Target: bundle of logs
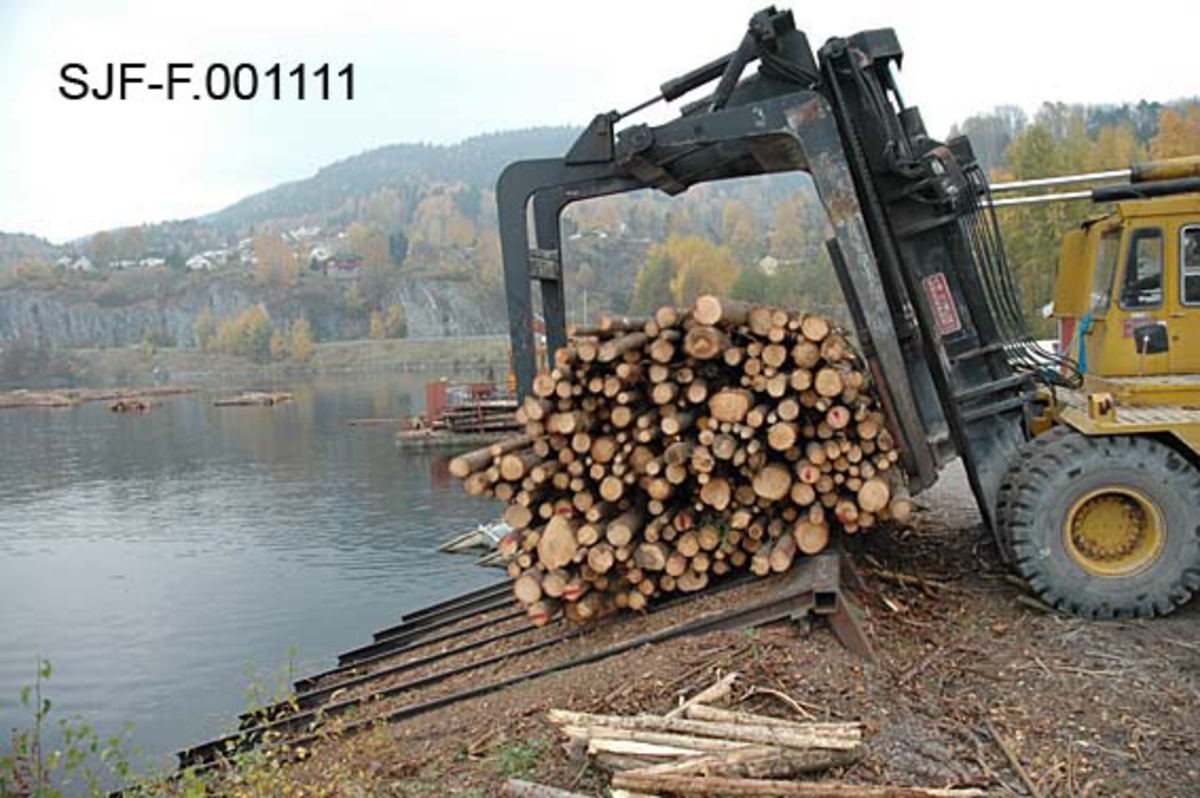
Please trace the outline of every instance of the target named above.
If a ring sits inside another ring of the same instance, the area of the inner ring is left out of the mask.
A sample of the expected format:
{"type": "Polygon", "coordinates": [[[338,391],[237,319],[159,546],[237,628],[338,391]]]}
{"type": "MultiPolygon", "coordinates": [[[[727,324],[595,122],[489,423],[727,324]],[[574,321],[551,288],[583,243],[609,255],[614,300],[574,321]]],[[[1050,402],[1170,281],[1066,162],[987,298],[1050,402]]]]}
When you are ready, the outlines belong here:
{"type": "MultiPolygon", "coordinates": [[[[984,794],[979,790],[866,785],[839,781],[805,781],[805,777],[854,764],[864,753],[863,724],[856,722],[826,722],[796,721],[720,707],[727,703],[736,674],[730,674],[664,715],[622,716],[551,710],[548,717],[566,737],[569,753],[587,756],[589,761],[612,774],[612,794],[654,795],[835,796],[842,798],[965,798],[984,794]]],[[[507,793],[518,796],[571,795],[567,793],[508,782],[507,793]]]]}
{"type": "Polygon", "coordinates": [[[490,432],[498,434],[519,429],[520,425],[514,418],[514,412],[517,408],[516,402],[508,399],[493,399],[476,401],[459,405],[452,405],[443,410],[436,426],[455,432],[490,432]]]}
{"type": "Polygon", "coordinates": [[[640,610],[658,594],[701,591],[713,577],[747,569],[760,576],[788,570],[798,556],[820,553],[835,533],[856,534],[890,518],[904,523],[912,511],[896,449],[860,359],[843,332],[821,316],[703,295],[691,309],[659,308],[649,320],[607,316],[594,328],[575,330],[568,346],[555,353],[555,369],[536,375],[531,394],[516,411],[524,433],[452,459],[449,468],[471,494],[491,496],[509,504],[504,516],[514,531],[499,542],[517,595],[535,623],[544,623],[562,611],[572,620],[589,620],[622,608],[640,610]]]}

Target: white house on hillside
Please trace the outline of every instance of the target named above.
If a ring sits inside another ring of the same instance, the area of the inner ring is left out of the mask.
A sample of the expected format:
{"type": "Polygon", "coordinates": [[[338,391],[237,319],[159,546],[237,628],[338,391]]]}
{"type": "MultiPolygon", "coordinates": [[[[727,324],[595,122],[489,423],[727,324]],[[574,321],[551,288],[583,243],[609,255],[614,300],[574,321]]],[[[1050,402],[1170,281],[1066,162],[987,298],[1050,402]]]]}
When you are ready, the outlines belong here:
{"type": "Polygon", "coordinates": [[[95,272],[96,268],[90,259],[85,256],[71,257],[73,256],[62,256],[55,262],[58,267],[68,271],[87,272],[95,272]]]}

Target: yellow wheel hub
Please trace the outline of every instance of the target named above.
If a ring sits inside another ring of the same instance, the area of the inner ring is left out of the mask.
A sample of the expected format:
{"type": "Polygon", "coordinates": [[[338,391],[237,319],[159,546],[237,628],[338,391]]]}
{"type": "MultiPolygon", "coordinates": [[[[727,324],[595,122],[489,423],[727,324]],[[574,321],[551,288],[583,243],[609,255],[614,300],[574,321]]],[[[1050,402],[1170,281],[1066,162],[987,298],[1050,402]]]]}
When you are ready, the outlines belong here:
{"type": "Polygon", "coordinates": [[[1102,576],[1125,576],[1140,570],[1154,561],[1160,554],[1165,540],[1164,525],[1161,512],[1149,497],[1139,490],[1123,486],[1104,488],[1089,492],[1077,500],[1069,510],[1064,528],[1064,534],[1067,550],[1080,566],[1090,573],[1102,576]]]}

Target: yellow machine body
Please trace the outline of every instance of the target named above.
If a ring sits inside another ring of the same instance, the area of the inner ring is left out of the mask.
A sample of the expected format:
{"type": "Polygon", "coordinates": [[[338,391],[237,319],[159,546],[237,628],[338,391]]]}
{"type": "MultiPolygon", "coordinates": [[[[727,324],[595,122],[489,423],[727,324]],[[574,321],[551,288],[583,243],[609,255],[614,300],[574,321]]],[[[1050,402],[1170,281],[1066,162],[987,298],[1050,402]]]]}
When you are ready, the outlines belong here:
{"type": "Polygon", "coordinates": [[[1081,391],[1061,392],[1049,415],[1088,435],[1166,434],[1175,438],[1200,458],[1200,192],[1117,203],[1115,212],[1090,220],[1064,237],[1054,295],[1054,309],[1061,349],[1079,362],[1085,380],[1081,391]],[[1157,345],[1138,344],[1138,328],[1156,327],[1157,345]]]}

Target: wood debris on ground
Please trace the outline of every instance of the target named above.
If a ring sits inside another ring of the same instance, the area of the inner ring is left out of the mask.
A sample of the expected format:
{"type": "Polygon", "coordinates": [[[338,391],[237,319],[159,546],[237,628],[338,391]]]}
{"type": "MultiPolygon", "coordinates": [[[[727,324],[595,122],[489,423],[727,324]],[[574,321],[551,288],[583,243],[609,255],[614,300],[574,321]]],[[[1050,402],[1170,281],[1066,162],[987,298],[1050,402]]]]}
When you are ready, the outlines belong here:
{"type": "MultiPolygon", "coordinates": [[[[794,721],[717,706],[729,696],[737,674],[730,674],[665,715],[642,714],[626,716],[550,710],[548,717],[566,738],[568,751],[611,774],[612,795],[660,795],[829,796],[836,798],[920,798],[980,796],[984,793],[974,788],[938,788],[868,785],[823,779],[803,780],[836,768],[847,768],[864,754],[863,723],[794,721]]],[[[507,788],[512,795],[567,795],[553,788],[511,783],[507,788]]]]}
{"type": "Polygon", "coordinates": [[[906,522],[913,512],[894,441],[866,371],[846,332],[819,315],[702,295],[691,309],[659,308],[651,318],[604,317],[596,328],[575,330],[569,344],[555,354],[555,369],[535,376],[531,394],[516,412],[524,433],[452,459],[449,468],[471,494],[491,496],[509,504],[503,517],[516,531],[499,542],[517,595],[535,624],[562,614],[575,621],[595,619],[619,609],[641,610],[657,595],[704,590],[711,578],[745,570],[761,576],[788,570],[797,559],[823,551],[834,535],[859,533],[889,519],[906,522]]]}

